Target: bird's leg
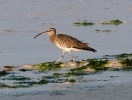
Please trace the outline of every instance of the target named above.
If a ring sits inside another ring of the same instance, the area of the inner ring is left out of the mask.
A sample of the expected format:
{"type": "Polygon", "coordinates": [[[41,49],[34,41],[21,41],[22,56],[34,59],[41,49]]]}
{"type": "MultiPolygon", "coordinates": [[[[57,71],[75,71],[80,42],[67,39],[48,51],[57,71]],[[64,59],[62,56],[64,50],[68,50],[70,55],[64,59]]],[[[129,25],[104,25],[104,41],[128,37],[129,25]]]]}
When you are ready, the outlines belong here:
{"type": "Polygon", "coordinates": [[[73,62],[75,62],[73,54],[69,51],[68,51],[70,54],[72,58],[73,62]]]}
{"type": "Polygon", "coordinates": [[[62,55],[55,63],[55,64],[59,62],[62,58],[64,58],[65,49],[64,51],[63,49],[63,54],[62,55]]]}

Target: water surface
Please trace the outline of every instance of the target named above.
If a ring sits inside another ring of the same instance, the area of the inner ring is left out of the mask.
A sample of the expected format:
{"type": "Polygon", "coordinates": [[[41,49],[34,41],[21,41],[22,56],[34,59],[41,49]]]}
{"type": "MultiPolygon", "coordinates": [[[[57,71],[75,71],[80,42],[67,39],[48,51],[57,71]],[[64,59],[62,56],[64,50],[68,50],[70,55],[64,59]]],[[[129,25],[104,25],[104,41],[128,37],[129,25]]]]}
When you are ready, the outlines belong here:
{"type": "MultiPolygon", "coordinates": [[[[80,60],[90,58],[97,58],[103,55],[109,55],[125,53],[131,53],[132,43],[132,27],[132,1],[130,0],[95,0],[71,0],[73,1],[65,0],[5,0],[1,0],[0,3],[0,66],[0,70],[2,70],[2,67],[6,65],[18,66],[28,64],[32,64],[45,62],[49,61],[51,62],[56,60],[62,55],[62,51],[52,44],[49,40],[49,35],[43,35],[34,39],[32,38],[39,33],[45,31],[50,28],[53,27],[57,29],[57,33],[62,33],[70,35],[75,37],[85,42],[89,42],[89,45],[99,52],[96,53],[85,51],[79,53],[77,52],[73,52],[74,56],[76,57],[75,60],[80,60]],[[118,19],[125,23],[118,25],[102,25],[100,22],[118,19]],[[91,26],[74,26],[73,23],[85,20],[95,23],[95,25],[91,26]],[[103,30],[109,30],[112,32],[102,32],[96,33],[95,31],[96,29],[103,30]]],[[[46,99],[62,100],[76,100],[84,99],[97,100],[131,100],[132,86],[131,82],[132,82],[131,78],[132,76],[131,71],[109,71],[98,74],[84,76],[86,82],[82,82],[71,84],[50,84],[39,86],[35,86],[31,88],[7,89],[9,88],[1,89],[0,94],[1,100],[10,99],[15,100],[32,99],[34,100],[39,99],[48,100],[46,99]]],[[[31,72],[27,73],[23,73],[20,75],[26,75],[35,78],[40,76],[35,74],[31,72]]],[[[71,61],[71,56],[67,53],[62,61],[71,61]]],[[[7,80],[3,82],[12,83],[12,82],[7,80]]]]}

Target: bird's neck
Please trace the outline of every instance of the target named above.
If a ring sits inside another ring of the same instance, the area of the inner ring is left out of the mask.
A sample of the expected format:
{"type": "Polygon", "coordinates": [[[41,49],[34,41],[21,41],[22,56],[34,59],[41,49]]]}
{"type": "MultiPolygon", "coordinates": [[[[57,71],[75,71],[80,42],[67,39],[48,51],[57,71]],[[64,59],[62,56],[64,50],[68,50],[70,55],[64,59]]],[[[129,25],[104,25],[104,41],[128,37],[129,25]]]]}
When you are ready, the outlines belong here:
{"type": "Polygon", "coordinates": [[[50,34],[50,41],[53,43],[55,43],[55,40],[56,34],[50,34]]]}

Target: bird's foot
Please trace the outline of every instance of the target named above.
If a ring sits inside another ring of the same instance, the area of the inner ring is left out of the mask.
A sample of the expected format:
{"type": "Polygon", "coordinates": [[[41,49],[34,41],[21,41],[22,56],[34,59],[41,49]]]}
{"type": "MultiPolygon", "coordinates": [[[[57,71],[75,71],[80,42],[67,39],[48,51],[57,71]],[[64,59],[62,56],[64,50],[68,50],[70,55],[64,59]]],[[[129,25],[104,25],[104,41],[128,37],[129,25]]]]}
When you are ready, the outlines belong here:
{"type": "Polygon", "coordinates": [[[59,64],[63,64],[61,62],[57,61],[55,62],[54,63],[53,61],[52,66],[57,68],[61,65],[59,64]]]}
{"type": "Polygon", "coordinates": [[[60,61],[55,61],[54,64],[58,64],[59,62],[60,61]]]}

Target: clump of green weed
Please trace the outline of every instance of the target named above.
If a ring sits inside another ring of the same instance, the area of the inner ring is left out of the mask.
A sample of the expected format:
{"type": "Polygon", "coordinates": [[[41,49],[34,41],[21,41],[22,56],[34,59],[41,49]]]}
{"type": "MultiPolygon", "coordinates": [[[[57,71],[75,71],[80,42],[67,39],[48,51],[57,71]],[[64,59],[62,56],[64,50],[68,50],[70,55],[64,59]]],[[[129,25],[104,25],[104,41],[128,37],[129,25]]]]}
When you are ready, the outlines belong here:
{"type": "Polygon", "coordinates": [[[105,25],[106,24],[111,24],[118,25],[123,23],[123,22],[117,19],[116,20],[112,20],[103,22],[101,23],[105,25]]]}
{"type": "Polygon", "coordinates": [[[128,54],[126,53],[122,53],[124,54],[115,55],[115,56],[117,59],[122,58],[126,58],[132,56],[132,53],[128,54]]]}
{"type": "Polygon", "coordinates": [[[7,32],[13,32],[13,30],[4,30],[7,32]]]}
{"type": "Polygon", "coordinates": [[[94,31],[98,33],[99,32],[107,32],[107,33],[112,31],[110,30],[99,30],[97,29],[94,31]]]}
{"type": "Polygon", "coordinates": [[[67,81],[73,83],[77,81],[74,79],[70,79],[71,80],[67,81]]]}
{"type": "Polygon", "coordinates": [[[0,71],[0,77],[2,75],[6,75],[8,73],[5,71],[0,71]]]}
{"type": "Polygon", "coordinates": [[[129,58],[125,59],[119,62],[123,65],[125,66],[121,69],[126,70],[132,70],[132,59],[127,59],[129,58]]]}
{"type": "Polygon", "coordinates": [[[32,70],[30,69],[19,69],[19,71],[23,72],[30,71],[32,70]]]}
{"type": "Polygon", "coordinates": [[[122,60],[121,63],[122,64],[125,66],[132,66],[132,59],[127,59],[129,58],[122,60]]]}
{"type": "Polygon", "coordinates": [[[75,22],[74,25],[77,26],[91,26],[95,24],[96,23],[91,22],[87,22],[85,19],[83,22],[75,22]]]}
{"type": "Polygon", "coordinates": [[[107,64],[108,64],[108,60],[98,60],[92,59],[88,59],[86,60],[90,63],[87,65],[94,69],[98,71],[99,70],[106,70],[108,69],[104,66],[107,64]]]}
{"type": "Polygon", "coordinates": [[[10,78],[4,78],[1,80],[15,80],[20,81],[31,80],[29,77],[20,76],[16,76],[12,75],[10,76],[8,77],[10,78]]]}
{"type": "Polygon", "coordinates": [[[60,67],[61,63],[62,62],[55,64],[53,63],[55,62],[44,62],[46,63],[35,64],[31,66],[36,67],[40,68],[39,69],[48,71],[51,70],[55,68],[62,68],[60,67]]]}
{"type": "Polygon", "coordinates": [[[30,86],[24,85],[19,85],[11,84],[5,85],[7,84],[0,83],[0,88],[26,88],[30,86]]]}

